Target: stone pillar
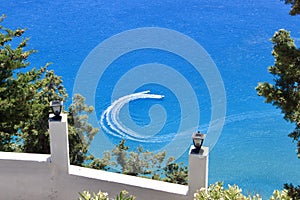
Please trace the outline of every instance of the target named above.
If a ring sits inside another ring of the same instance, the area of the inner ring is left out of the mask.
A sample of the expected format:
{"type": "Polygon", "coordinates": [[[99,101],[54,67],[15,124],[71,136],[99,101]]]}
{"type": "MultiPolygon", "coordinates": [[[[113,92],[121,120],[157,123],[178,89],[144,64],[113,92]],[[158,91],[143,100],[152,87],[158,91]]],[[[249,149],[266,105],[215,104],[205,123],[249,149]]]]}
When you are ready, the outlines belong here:
{"type": "Polygon", "coordinates": [[[189,187],[189,196],[193,197],[193,194],[198,190],[202,188],[206,188],[207,190],[208,184],[208,162],[209,148],[207,147],[203,147],[201,148],[199,153],[194,153],[193,154],[191,150],[195,147],[193,146],[190,147],[189,156],[189,181],[188,185],[189,187]]]}
{"type": "MultiPolygon", "coordinates": [[[[69,165],[70,165],[69,156],[69,148],[68,135],[68,131],[67,114],[61,114],[62,118],[61,121],[57,121],[49,120],[50,144],[51,158],[51,162],[55,167],[59,171],[68,173],[69,165]]],[[[50,115],[50,118],[54,116],[50,115]]]]}

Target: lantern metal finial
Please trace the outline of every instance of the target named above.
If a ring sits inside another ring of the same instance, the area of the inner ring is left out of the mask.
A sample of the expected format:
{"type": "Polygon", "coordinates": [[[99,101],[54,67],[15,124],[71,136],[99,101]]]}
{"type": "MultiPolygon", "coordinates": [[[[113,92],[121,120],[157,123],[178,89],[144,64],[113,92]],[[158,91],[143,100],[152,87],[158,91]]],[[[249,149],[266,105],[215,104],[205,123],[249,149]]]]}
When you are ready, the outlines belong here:
{"type": "Polygon", "coordinates": [[[203,143],[206,136],[206,134],[200,133],[202,132],[198,131],[192,135],[192,138],[195,149],[193,149],[194,154],[195,153],[199,153],[203,143]]]}
{"type": "Polygon", "coordinates": [[[54,115],[55,116],[49,119],[52,121],[61,121],[61,117],[62,118],[60,114],[61,114],[63,103],[63,101],[58,100],[54,100],[50,102],[50,106],[54,115]]]}

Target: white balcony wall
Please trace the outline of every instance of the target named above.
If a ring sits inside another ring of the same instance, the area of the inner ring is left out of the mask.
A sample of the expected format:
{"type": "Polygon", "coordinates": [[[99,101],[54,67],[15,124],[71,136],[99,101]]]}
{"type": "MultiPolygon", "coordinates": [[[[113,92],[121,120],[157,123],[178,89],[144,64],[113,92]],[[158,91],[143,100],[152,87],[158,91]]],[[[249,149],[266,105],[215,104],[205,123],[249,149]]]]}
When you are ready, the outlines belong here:
{"type": "Polygon", "coordinates": [[[0,152],[0,200],[48,200],[77,200],[79,196],[78,193],[87,190],[97,193],[100,190],[107,193],[112,197],[117,195],[121,190],[125,190],[137,197],[137,200],[192,200],[195,190],[201,187],[207,187],[208,148],[204,147],[204,151],[201,151],[200,155],[190,155],[190,159],[189,168],[197,171],[191,171],[188,173],[194,177],[189,181],[189,186],[186,186],[131,176],[115,173],[69,165],[67,129],[66,115],[63,115],[62,122],[50,122],[50,135],[51,155],[7,152],[0,152]]]}

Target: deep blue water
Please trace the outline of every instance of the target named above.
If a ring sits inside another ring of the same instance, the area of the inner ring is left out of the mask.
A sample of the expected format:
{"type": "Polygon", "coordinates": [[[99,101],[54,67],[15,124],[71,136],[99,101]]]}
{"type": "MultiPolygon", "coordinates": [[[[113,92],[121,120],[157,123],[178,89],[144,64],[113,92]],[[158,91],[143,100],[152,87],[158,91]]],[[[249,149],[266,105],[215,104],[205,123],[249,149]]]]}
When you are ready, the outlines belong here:
{"type": "MultiPolygon", "coordinates": [[[[198,42],[205,49],[217,66],[223,81],[226,93],[226,117],[225,124],[219,139],[210,151],[209,170],[209,184],[221,180],[228,184],[236,183],[243,188],[245,193],[260,193],[265,197],[269,197],[274,189],[281,189],[284,183],[289,182],[300,185],[300,161],[296,157],[295,146],[287,135],[294,127],[283,120],[279,110],[263,102],[263,98],[258,97],[254,88],[261,81],[271,81],[272,77],[267,73],[267,67],[275,62],[271,54],[272,46],[269,40],[277,29],[284,28],[291,31],[296,43],[300,47],[300,18],[288,16],[289,7],[278,0],[259,0],[233,1],[215,0],[206,1],[192,0],[188,1],[172,0],[157,1],[133,0],[128,1],[122,0],[112,1],[88,0],[84,2],[75,1],[55,0],[46,2],[34,0],[22,1],[14,1],[2,0],[0,4],[0,12],[6,14],[7,18],[2,24],[10,28],[27,27],[26,36],[30,37],[29,47],[40,51],[30,59],[33,66],[41,66],[48,62],[54,62],[50,69],[55,69],[56,73],[62,76],[70,97],[66,104],[70,104],[74,84],[80,67],[87,56],[98,44],[116,34],[132,29],[146,27],[160,27],[174,30],[186,35],[198,42]]],[[[89,91],[95,95],[96,116],[98,121],[103,112],[112,102],[111,96],[114,86],[126,71],[135,66],[154,62],[174,67],[190,81],[200,100],[201,117],[199,124],[200,131],[207,131],[211,113],[211,101],[206,87],[201,77],[195,77],[193,70],[188,62],[174,54],[159,50],[147,49],[129,53],[115,60],[105,73],[99,83],[96,91],[89,91]],[[127,66],[121,68],[117,66],[127,66]]],[[[130,116],[138,126],[147,125],[151,121],[147,113],[151,104],[160,105],[157,109],[153,109],[154,116],[161,112],[160,107],[165,107],[168,116],[166,128],[167,132],[160,132],[161,137],[178,129],[178,121],[180,117],[180,108],[173,93],[166,87],[155,84],[151,84],[137,88],[136,93],[150,89],[153,93],[170,97],[162,100],[156,99],[138,100],[129,104],[130,116]]],[[[153,150],[165,147],[166,141],[156,144],[150,141],[142,143],[149,149],[153,150]]],[[[96,136],[92,151],[97,154],[102,154],[103,141],[99,141],[96,136]]],[[[184,152],[188,146],[174,145],[174,150],[184,152]]],[[[112,143],[119,140],[106,133],[112,143]]],[[[187,163],[187,157],[185,153],[179,160],[187,163]]],[[[87,81],[93,75],[92,71],[86,74],[87,81]]],[[[128,141],[133,146],[138,143],[128,141]]]]}

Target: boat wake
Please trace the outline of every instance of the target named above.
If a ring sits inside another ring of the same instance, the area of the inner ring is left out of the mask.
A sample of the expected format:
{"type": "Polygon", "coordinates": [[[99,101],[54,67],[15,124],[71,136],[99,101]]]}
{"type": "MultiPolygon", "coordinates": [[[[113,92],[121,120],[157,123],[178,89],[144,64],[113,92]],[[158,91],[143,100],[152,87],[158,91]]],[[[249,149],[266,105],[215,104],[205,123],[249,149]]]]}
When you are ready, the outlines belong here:
{"type": "Polygon", "coordinates": [[[105,133],[116,137],[124,139],[128,139],[132,141],[140,142],[144,143],[145,142],[161,142],[165,141],[168,137],[172,137],[172,135],[168,136],[164,135],[163,136],[155,135],[150,138],[147,136],[140,135],[140,134],[128,127],[123,124],[120,119],[120,112],[123,107],[127,104],[132,101],[143,99],[163,99],[165,95],[154,94],[150,94],[150,90],[146,90],[148,91],[144,91],[136,93],[131,94],[121,97],[113,102],[102,114],[100,120],[100,124],[101,128],[105,131],[105,133]]]}

